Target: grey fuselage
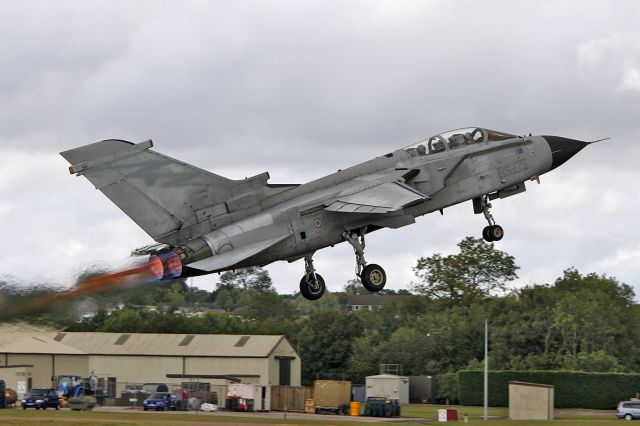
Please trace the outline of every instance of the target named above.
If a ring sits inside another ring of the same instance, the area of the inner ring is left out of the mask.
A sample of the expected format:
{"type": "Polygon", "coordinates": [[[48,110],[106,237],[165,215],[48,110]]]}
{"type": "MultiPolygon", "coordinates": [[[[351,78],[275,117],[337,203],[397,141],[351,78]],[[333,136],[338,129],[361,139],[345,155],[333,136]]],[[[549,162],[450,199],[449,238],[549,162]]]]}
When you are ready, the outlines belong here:
{"type": "Polygon", "coordinates": [[[553,155],[549,142],[543,136],[528,136],[488,142],[482,142],[430,154],[421,153],[415,149],[401,149],[307,183],[284,190],[261,200],[259,211],[202,235],[213,255],[281,235],[289,234],[287,237],[257,254],[244,259],[229,269],[268,264],[278,260],[295,260],[321,249],[344,241],[343,232],[364,229],[368,232],[384,227],[395,228],[414,223],[416,217],[489,194],[502,198],[525,191],[524,181],[534,179],[553,168],[553,155]],[[379,173],[381,177],[404,171],[411,172],[405,183],[431,199],[388,213],[342,213],[323,209],[323,202],[332,199],[351,185],[354,178],[379,173]]]}

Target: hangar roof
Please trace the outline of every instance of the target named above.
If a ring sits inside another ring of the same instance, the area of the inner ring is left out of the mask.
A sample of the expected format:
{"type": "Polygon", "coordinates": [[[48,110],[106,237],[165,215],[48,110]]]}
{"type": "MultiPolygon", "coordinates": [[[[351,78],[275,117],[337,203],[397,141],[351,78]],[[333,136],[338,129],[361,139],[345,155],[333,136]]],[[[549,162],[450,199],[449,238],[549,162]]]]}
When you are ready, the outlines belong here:
{"type": "Polygon", "coordinates": [[[43,354],[49,354],[53,353],[57,354],[86,355],[86,353],[78,349],[56,341],[45,335],[39,334],[32,336],[28,336],[20,340],[5,345],[0,347],[0,351],[4,353],[20,353],[43,354]]]}
{"type": "Polygon", "coordinates": [[[268,357],[276,348],[285,337],[280,335],[225,335],[203,334],[155,334],[123,333],[75,332],[41,333],[36,336],[27,336],[23,339],[11,344],[0,346],[0,353],[45,353],[68,354],[139,355],[243,357],[255,358],[268,357]]]}

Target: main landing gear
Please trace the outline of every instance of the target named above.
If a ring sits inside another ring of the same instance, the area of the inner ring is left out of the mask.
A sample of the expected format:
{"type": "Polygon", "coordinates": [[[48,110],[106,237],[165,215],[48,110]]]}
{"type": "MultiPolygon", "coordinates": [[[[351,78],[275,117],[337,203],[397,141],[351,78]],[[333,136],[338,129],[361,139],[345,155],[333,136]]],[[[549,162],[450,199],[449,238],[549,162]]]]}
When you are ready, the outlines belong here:
{"type": "Polygon", "coordinates": [[[324,280],[321,275],[316,273],[313,265],[312,254],[307,254],[304,258],[305,264],[305,273],[300,282],[300,291],[304,298],[311,300],[318,300],[324,293],[326,288],[324,280]]]}
{"type": "MultiPolygon", "coordinates": [[[[344,232],[343,235],[346,241],[350,243],[354,249],[356,257],[356,273],[363,285],[368,291],[377,292],[383,289],[386,283],[386,274],[383,268],[376,264],[367,264],[364,257],[364,253],[365,241],[364,236],[367,229],[361,228],[359,234],[354,232],[344,232]]],[[[323,295],[326,289],[325,282],[321,275],[316,273],[312,259],[313,253],[304,256],[305,266],[305,273],[300,282],[300,292],[305,299],[312,300],[317,300],[323,295]]]]}
{"type": "Polygon", "coordinates": [[[489,225],[484,228],[482,233],[484,240],[488,242],[499,241],[503,238],[504,234],[503,228],[499,225],[497,225],[490,211],[491,204],[487,195],[481,196],[481,208],[484,215],[489,225]]]}
{"type": "Polygon", "coordinates": [[[383,289],[386,283],[386,274],[383,268],[376,264],[367,264],[364,257],[365,237],[365,233],[366,229],[362,228],[359,235],[354,232],[344,232],[343,237],[351,244],[354,249],[356,260],[356,274],[360,279],[363,285],[368,291],[377,292],[383,289]]]}

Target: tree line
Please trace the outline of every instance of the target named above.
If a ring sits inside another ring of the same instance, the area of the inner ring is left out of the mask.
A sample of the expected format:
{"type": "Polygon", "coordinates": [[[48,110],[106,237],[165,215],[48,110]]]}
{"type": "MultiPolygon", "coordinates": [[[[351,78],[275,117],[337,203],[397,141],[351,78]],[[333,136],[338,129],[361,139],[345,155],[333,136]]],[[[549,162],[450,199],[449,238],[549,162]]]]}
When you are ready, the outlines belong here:
{"type": "Polygon", "coordinates": [[[320,300],[311,302],[296,294],[277,294],[266,270],[255,268],[223,273],[215,291],[207,291],[190,287],[182,280],[147,285],[116,294],[96,296],[92,300],[98,313],[79,320],[70,313],[58,313],[48,320],[69,331],[252,334],[284,334],[302,358],[303,382],[307,384],[317,378],[347,379],[362,384],[366,375],[377,374],[379,363],[401,364],[406,375],[437,375],[482,367],[485,318],[489,320],[490,368],[496,370],[562,370],[620,372],[640,372],[640,350],[634,342],[635,331],[640,324],[640,313],[632,287],[609,276],[592,273],[584,274],[573,268],[568,269],[552,283],[541,283],[513,289],[509,285],[517,276],[518,267],[512,256],[479,239],[467,237],[458,244],[458,252],[451,255],[436,254],[418,259],[414,268],[416,280],[406,290],[385,292],[403,296],[372,311],[345,312],[346,295],[363,292],[359,284],[349,281],[341,292],[328,293],[320,300]]]}

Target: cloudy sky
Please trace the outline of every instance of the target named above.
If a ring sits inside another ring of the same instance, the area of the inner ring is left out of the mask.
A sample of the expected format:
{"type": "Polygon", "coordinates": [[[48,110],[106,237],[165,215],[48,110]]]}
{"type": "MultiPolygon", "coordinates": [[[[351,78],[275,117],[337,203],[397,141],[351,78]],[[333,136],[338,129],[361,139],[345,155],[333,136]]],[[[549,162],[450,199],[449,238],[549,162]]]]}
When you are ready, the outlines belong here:
{"type": "MultiPolygon", "coordinates": [[[[494,202],[493,214],[507,233],[497,247],[515,256],[521,268],[517,285],[552,281],[571,265],[583,272],[606,273],[640,289],[640,166],[640,38],[638,1],[260,1],[0,1],[0,233],[3,242],[0,275],[19,282],[50,281],[67,284],[73,274],[90,265],[121,263],[131,249],[153,242],[87,181],[70,175],[58,152],[103,139],[118,138],[136,142],[152,138],[156,150],[233,179],[270,171],[272,183],[299,183],[328,174],[448,129],[479,125],[518,134],[551,134],[586,140],[612,137],[610,141],[590,146],[562,167],[542,177],[542,185],[530,184],[525,194],[494,202]]],[[[485,224],[481,215],[473,215],[471,202],[445,210],[445,215],[427,215],[410,227],[373,233],[367,240],[367,260],[386,266],[389,288],[404,288],[414,278],[411,268],[419,256],[456,252],[456,244],[467,235],[479,236],[485,224]]],[[[352,247],[344,244],[316,253],[316,266],[333,291],[355,276],[352,247]]],[[[294,292],[304,269],[302,261],[274,263],[267,268],[280,292],[294,292]]],[[[213,289],[217,276],[195,279],[194,285],[213,289]]]]}

